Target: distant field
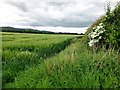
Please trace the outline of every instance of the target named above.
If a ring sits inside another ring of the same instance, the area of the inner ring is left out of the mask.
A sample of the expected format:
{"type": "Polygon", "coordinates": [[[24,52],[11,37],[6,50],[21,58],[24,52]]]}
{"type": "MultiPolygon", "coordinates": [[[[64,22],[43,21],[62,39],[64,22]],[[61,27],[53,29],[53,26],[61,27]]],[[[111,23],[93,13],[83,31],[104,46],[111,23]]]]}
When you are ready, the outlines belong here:
{"type": "MultiPolygon", "coordinates": [[[[15,77],[22,71],[29,69],[32,66],[42,62],[42,59],[50,57],[55,55],[66,48],[66,46],[70,45],[72,39],[76,37],[78,37],[78,35],[60,35],[54,34],[56,35],[48,34],[37,34],[17,33],[13,33],[3,32],[2,35],[2,46],[3,50],[2,54],[3,68],[3,85],[7,83],[15,81],[15,77]]],[[[79,37],[81,37],[80,35],[79,37]]]]}

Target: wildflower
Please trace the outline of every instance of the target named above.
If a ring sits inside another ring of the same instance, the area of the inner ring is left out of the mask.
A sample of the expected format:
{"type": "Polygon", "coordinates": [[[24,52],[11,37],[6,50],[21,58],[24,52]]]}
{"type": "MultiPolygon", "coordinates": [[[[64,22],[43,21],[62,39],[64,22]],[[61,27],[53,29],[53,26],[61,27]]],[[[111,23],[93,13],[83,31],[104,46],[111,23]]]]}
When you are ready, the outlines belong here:
{"type": "Polygon", "coordinates": [[[101,29],[101,26],[97,26],[97,30],[101,29]]]}
{"type": "Polygon", "coordinates": [[[93,46],[94,42],[93,44],[93,40],[92,40],[88,43],[90,47],[93,46]]]}
{"type": "Polygon", "coordinates": [[[100,23],[99,26],[103,26],[103,23],[100,23]]]}
{"type": "Polygon", "coordinates": [[[105,31],[101,31],[99,32],[100,34],[104,32],[105,31]]]}
{"type": "Polygon", "coordinates": [[[93,27],[93,30],[97,28],[93,27]]]}
{"type": "Polygon", "coordinates": [[[101,35],[98,39],[100,40],[102,37],[101,35]]]}
{"type": "Polygon", "coordinates": [[[88,43],[90,47],[94,45],[95,43],[99,42],[99,41],[102,37],[103,36],[99,36],[106,31],[105,30],[103,26],[103,23],[99,23],[99,25],[94,27],[93,28],[93,32],[92,32],[88,34],[90,39],[90,41],[88,43]]]}
{"type": "Polygon", "coordinates": [[[99,42],[99,40],[92,40],[88,43],[90,47],[92,46],[97,42],[99,42]]]}

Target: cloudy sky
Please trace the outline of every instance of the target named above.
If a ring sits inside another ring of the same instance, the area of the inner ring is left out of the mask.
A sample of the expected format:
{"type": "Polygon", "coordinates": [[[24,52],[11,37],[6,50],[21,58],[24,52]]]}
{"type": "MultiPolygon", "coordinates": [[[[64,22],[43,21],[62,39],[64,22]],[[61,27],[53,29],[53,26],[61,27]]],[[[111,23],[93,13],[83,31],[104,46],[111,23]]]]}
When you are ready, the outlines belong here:
{"type": "MultiPolygon", "coordinates": [[[[0,26],[10,26],[22,28],[31,28],[35,29],[52,31],[57,32],[67,32],[80,33],[84,33],[89,26],[98,18],[103,15],[104,15],[105,11],[105,5],[109,0],[106,1],[104,0],[99,1],[95,0],[0,0],[0,26]]],[[[111,0],[111,7],[114,8],[115,4],[120,0],[111,0]]]]}

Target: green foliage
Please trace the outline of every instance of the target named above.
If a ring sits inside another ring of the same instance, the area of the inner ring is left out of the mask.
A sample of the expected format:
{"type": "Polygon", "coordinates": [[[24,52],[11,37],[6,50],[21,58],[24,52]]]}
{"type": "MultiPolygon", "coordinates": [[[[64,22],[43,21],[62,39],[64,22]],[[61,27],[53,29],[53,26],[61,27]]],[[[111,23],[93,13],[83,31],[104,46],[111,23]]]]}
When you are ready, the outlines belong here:
{"type": "Polygon", "coordinates": [[[110,4],[107,4],[107,8],[106,13],[105,15],[101,17],[94,23],[93,24],[90,28],[88,28],[87,32],[86,32],[84,37],[83,40],[85,44],[89,44],[91,42],[89,36],[90,32],[92,34],[93,31],[94,33],[94,28],[98,27],[100,23],[103,23],[103,29],[105,30],[104,33],[100,34],[99,37],[103,37],[98,41],[100,42],[95,43],[94,46],[95,49],[98,48],[104,47],[105,45],[106,49],[110,48],[114,48],[119,49],[120,47],[120,4],[118,3],[113,11],[111,11],[110,4]]]}
{"type": "Polygon", "coordinates": [[[103,20],[104,26],[104,27],[106,31],[104,35],[104,43],[105,43],[107,47],[112,47],[119,48],[120,44],[120,4],[118,3],[113,11],[110,10],[110,6],[108,3],[108,7],[107,10],[106,15],[103,20]]]}

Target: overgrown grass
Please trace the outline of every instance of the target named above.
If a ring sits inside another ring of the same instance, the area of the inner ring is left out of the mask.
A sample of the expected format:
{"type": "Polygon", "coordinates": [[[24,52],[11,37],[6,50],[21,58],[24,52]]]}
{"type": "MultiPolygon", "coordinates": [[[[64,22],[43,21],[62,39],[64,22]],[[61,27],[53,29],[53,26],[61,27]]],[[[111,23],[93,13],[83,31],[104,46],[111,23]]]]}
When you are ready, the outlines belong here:
{"type": "Polygon", "coordinates": [[[2,33],[2,38],[3,44],[2,42],[3,50],[2,55],[3,73],[3,85],[4,85],[9,82],[13,82],[15,81],[15,77],[17,77],[21,71],[27,70],[28,69],[32,66],[36,65],[40,63],[42,63],[43,59],[46,58],[53,56],[57,54],[61,51],[65,49],[65,47],[69,45],[70,44],[72,39],[78,36],[72,35],[46,35],[48,36],[41,34],[29,34],[11,33],[2,33]]]}
{"type": "Polygon", "coordinates": [[[19,73],[19,76],[16,76],[14,82],[8,83],[4,85],[4,88],[120,88],[120,56],[118,52],[112,49],[107,50],[103,48],[98,52],[94,51],[93,51],[86,47],[81,40],[82,39],[76,39],[74,43],[67,47],[65,50],[53,57],[50,57],[45,59],[44,58],[42,63],[35,65],[26,70],[19,73]]]}

